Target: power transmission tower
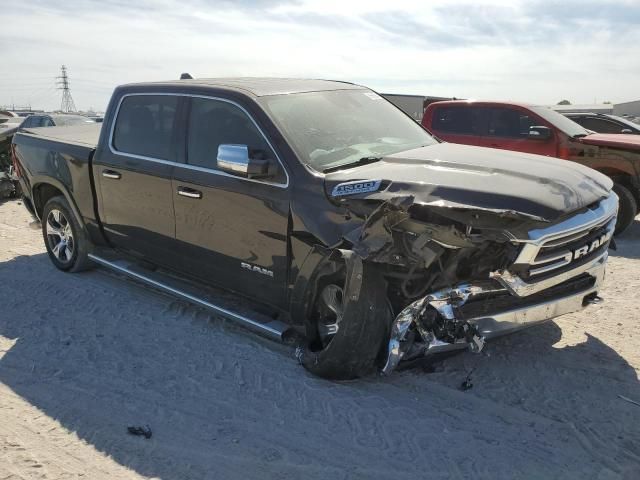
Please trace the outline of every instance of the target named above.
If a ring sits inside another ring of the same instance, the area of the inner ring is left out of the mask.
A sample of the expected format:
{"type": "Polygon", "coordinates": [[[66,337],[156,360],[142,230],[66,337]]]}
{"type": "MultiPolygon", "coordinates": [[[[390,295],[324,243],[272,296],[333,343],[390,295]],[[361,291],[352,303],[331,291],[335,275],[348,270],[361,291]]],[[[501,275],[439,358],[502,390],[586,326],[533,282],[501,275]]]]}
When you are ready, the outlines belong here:
{"type": "Polygon", "coordinates": [[[58,90],[62,90],[61,111],[66,112],[75,112],[76,108],[70,91],[69,82],[66,66],[62,64],[61,71],[61,76],[56,77],[59,81],[55,83],[60,86],[58,86],[58,90]]]}

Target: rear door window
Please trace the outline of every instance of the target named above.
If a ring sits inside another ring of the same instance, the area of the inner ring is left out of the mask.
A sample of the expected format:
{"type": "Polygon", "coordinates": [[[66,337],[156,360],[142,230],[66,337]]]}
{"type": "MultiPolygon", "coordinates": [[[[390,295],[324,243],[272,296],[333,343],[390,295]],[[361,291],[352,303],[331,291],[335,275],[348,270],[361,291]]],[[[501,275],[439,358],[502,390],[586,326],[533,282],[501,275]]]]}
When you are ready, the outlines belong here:
{"type": "Polygon", "coordinates": [[[479,108],[475,107],[467,107],[439,106],[434,109],[432,127],[434,131],[452,134],[475,135],[481,135],[481,113],[479,108]]]}
{"type": "Polygon", "coordinates": [[[177,151],[175,138],[176,128],[176,116],[179,97],[170,95],[133,95],[124,98],[121,104],[116,121],[112,143],[113,146],[118,152],[171,161],[177,161],[177,151]]]}
{"type": "Polygon", "coordinates": [[[488,117],[488,136],[508,138],[527,138],[529,133],[530,127],[536,125],[541,125],[540,121],[530,115],[526,112],[516,109],[500,107],[489,108],[488,117]]]}

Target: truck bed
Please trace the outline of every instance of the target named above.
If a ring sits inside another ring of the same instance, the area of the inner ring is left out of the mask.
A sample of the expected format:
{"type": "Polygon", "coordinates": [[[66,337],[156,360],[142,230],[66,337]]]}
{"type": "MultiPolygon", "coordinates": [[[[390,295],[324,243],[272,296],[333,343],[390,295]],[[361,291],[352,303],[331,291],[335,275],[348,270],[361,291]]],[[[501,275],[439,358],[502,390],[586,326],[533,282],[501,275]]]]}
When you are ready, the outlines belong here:
{"type": "Polygon", "coordinates": [[[97,147],[102,124],[89,125],[30,128],[20,131],[13,137],[16,159],[19,166],[21,184],[25,196],[32,204],[36,212],[43,205],[38,200],[38,188],[41,183],[51,185],[62,193],[71,205],[77,209],[80,217],[91,223],[96,222],[93,197],[90,160],[97,147]]]}
{"type": "Polygon", "coordinates": [[[73,126],[47,127],[32,128],[24,129],[22,132],[59,143],[71,144],[83,147],[89,147],[94,150],[98,143],[100,133],[102,125],[97,123],[93,125],[92,124],[73,126]]]}

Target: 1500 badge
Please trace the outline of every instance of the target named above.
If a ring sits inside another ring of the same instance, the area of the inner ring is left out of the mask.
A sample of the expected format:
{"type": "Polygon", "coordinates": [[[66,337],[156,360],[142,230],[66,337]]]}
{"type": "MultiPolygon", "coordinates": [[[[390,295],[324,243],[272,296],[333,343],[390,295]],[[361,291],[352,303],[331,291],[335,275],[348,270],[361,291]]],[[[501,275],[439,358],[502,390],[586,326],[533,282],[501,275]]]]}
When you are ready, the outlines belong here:
{"type": "Polygon", "coordinates": [[[331,195],[334,197],[364,193],[373,192],[378,190],[382,180],[366,180],[364,181],[354,181],[342,183],[339,184],[334,187],[331,195]]]}

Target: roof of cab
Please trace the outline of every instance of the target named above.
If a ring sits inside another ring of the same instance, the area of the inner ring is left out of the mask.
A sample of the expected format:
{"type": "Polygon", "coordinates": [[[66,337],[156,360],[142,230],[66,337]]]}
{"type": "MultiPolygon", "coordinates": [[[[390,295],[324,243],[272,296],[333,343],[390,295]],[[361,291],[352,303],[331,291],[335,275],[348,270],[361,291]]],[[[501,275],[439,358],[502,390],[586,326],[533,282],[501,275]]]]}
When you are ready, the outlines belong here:
{"type": "Polygon", "coordinates": [[[537,106],[533,104],[521,102],[500,101],[486,100],[443,100],[445,101],[432,102],[429,106],[433,105],[454,104],[461,104],[476,105],[489,106],[494,105],[501,106],[499,105],[515,106],[527,108],[537,106]]]}
{"type": "Polygon", "coordinates": [[[156,86],[179,86],[183,88],[188,85],[195,87],[211,87],[241,91],[257,97],[272,95],[279,95],[310,92],[339,90],[360,89],[365,88],[348,82],[313,79],[280,78],[221,78],[199,79],[188,79],[154,82],[150,82],[122,85],[127,87],[156,86]]]}

